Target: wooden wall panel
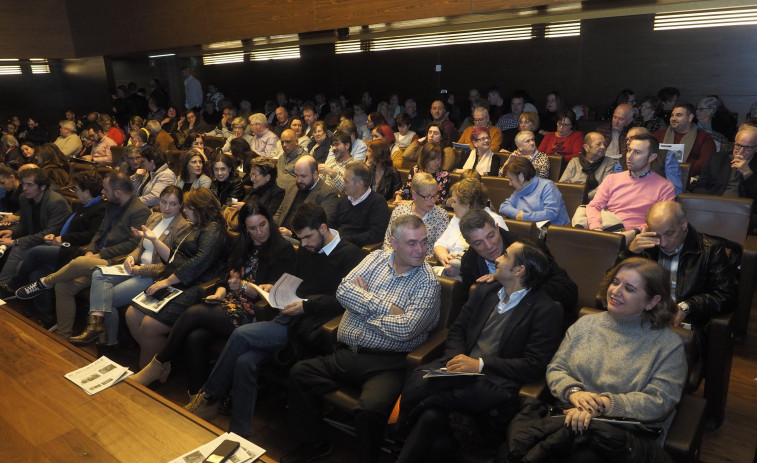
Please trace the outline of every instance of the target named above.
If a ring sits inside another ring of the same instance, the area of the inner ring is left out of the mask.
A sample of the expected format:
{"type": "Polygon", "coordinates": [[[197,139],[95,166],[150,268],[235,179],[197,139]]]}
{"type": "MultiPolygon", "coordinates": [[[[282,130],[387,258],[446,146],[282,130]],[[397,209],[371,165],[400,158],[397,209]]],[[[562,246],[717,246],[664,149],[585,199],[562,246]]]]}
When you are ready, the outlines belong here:
{"type": "Polygon", "coordinates": [[[0,58],[70,58],[74,56],[74,49],[70,31],[65,0],[27,0],[23,2],[7,2],[2,9],[2,19],[4,27],[0,28],[0,58]]]}

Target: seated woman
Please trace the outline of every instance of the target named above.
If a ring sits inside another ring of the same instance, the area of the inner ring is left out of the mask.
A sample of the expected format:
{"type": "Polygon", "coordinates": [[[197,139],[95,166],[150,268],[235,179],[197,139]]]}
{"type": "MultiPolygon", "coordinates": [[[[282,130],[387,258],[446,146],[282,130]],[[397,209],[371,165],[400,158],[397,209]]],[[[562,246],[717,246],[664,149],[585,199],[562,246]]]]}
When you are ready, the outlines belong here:
{"type": "Polygon", "coordinates": [[[173,140],[177,140],[177,145],[179,145],[178,141],[175,135],[178,126],[178,122],[181,117],[175,106],[168,106],[165,117],[160,121],[161,127],[175,139],[173,140]]]}
{"type": "Polygon", "coordinates": [[[284,190],[276,184],[277,170],[277,165],[275,159],[263,157],[257,157],[252,160],[250,164],[250,179],[252,186],[247,192],[243,200],[233,204],[233,207],[240,211],[244,204],[255,202],[259,203],[267,211],[272,211],[271,214],[275,214],[284,198],[284,190]]]}
{"type": "Polygon", "coordinates": [[[402,112],[396,116],[396,120],[395,120],[398,132],[395,132],[395,138],[399,147],[402,148],[407,148],[413,142],[419,140],[416,132],[410,130],[410,117],[406,113],[402,112]]]}
{"type": "Polygon", "coordinates": [[[308,153],[315,158],[319,164],[324,163],[327,159],[332,142],[325,122],[321,121],[316,121],[312,127],[313,140],[308,144],[307,149],[308,153]]]}
{"type": "Polygon", "coordinates": [[[237,167],[236,171],[237,175],[241,178],[245,177],[249,172],[249,165],[250,161],[259,156],[252,151],[251,146],[244,138],[238,138],[231,140],[229,153],[224,153],[231,155],[237,167]]]}
{"type": "Polygon", "coordinates": [[[470,153],[461,170],[476,170],[481,176],[497,176],[500,168],[501,158],[491,152],[491,138],[487,127],[475,127],[471,133],[471,140],[475,147],[470,153]]]}
{"type": "Polygon", "coordinates": [[[677,310],[670,294],[667,272],[656,262],[636,257],[622,261],[609,272],[599,291],[605,296],[606,312],[582,317],[570,327],[547,370],[547,381],[551,392],[564,408],[565,419],[543,418],[526,419],[521,423],[511,425],[509,446],[510,456],[518,455],[522,457],[531,449],[537,446],[547,438],[553,439],[564,427],[573,432],[563,433],[562,445],[552,444],[548,448],[561,448],[546,457],[552,457],[551,461],[616,461],[617,455],[622,454],[627,462],[668,461],[661,446],[674,416],[686,380],[687,364],[681,338],[669,328],[677,310]],[[640,421],[644,425],[618,425],[594,420],[600,418],[640,421]],[[534,432],[540,432],[544,438],[534,442],[534,432]],[[649,433],[650,429],[661,429],[660,433],[649,433]],[[587,430],[586,439],[577,440],[587,430]],[[601,454],[599,449],[606,449],[609,453],[601,454]],[[632,455],[644,456],[633,460],[632,455]]]}
{"type": "Polygon", "coordinates": [[[661,115],[662,111],[660,98],[653,96],[646,96],[641,102],[639,109],[639,116],[635,121],[634,126],[644,127],[651,133],[667,128],[667,124],[661,115]]]}
{"type": "Polygon", "coordinates": [[[32,142],[28,141],[20,142],[19,149],[15,155],[16,156],[8,156],[6,164],[16,170],[21,166],[27,164],[36,164],[37,160],[35,155],[36,145],[32,142]]]}
{"type": "Polygon", "coordinates": [[[185,193],[183,209],[188,221],[194,225],[187,230],[174,247],[170,248],[156,237],[149,228],[143,226],[141,231],[134,230],[142,237],[150,240],[163,261],[168,262],[164,270],[156,277],[156,281],[144,291],[148,296],[173,285],[184,292],[173,299],[157,313],[132,304],[126,311],[126,321],[132,335],[141,348],[139,365],[143,368],[164,345],[172,325],[187,308],[198,301],[200,284],[220,276],[223,265],[221,258],[226,254],[228,238],[225,225],[221,214],[221,207],[216,197],[207,189],[201,188],[185,193]]]}
{"type": "Polygon", "coordinates": [[[46,143],[37,147],[34,152],[36,159],[36,163],[48,176],[53,184],[61,188],[68,186],[70,181],[68,160],[66,160],[65,156],[55,144],[50,143],[46,143]]]}
{"type": "MultiPolygon", "coordinates": [[[[44,236],[45,244],[33,247],[26,254],[14,277],[6,288],[2,288],[3,297],[8,297],[19,287],[56,271],[76,257],[84,254],[82,247],[88,245],[100,226],[104,217],[106,204],[101,195],[102,187],[102,178],[95,171],[82,171],[74,174],[73,179],[76,197],[82,205],[65,223],[59,235],[51,234],[44,236]]],[[[36,314],[44,326],[53,326],[55,318],[53,296],[48,290],[33,300],[36,314]]]]}
{"type": "Polygon", "coordinates": [[[232,121],[232,131],[231,135],[227,138],[225,143],[221,151],[225,153],[230,153],[231,149],[230,142],[235,139],[244,139],[248,144],[252,144],[253,136],[248,133],[247,126],[247,121],[242,117],[235,117],[232,121]]]}
{"type": "Polygon", "coordinates": [[[460,231],[460,219],[471,209],[483,209],[492,217],[500,228],[508,230],[504,220],[501,215],[491,211],[487,205],[489,201],[484,187],[480,180],[472,178],[467,178],[454,183],[451,188],[451,204],[454,211],[454,216],[445,230],[435,243],[433,249],[440,266],[433,267],[437,274],[453,278],[459,278],[460,270],[460,259],[469,246],[460,231]]]}
{"type": "MultiPolygon", "coordinates": [[[[537,150],[533,133],[529,131],[522,131],[517,134],[515,139],[518,149],[512,152],[505,163],[505,166],[512,160],[518,157],[525,158],[531,162],[541,178],[548,179],[550,175],[550,164],[548,156],[544,153],[537,150]]],[[[503,176],[504,165],[500,172],[500,176],[503,176]]]]}
{"type": "Polygon", "coordinates": [[[374,140],[368,144],[367,161],[371,169],[371,189],[379,194],[388,201],[394,198],[395,192],[401,189],[402,185],[401,177],[399,173],[392,164],[389,143],[385,140],[374,140]]]}
{"type": "Polygon", "coordinates": [[[708,96],[697,101],[696,112],[697,128],[704,130],[711,135],[716,145],[716,149],[719,151],[722,144],[728,142],[728,138],[714,128],[714,117],[717,111],[720,106],[720,102],[718,98],[714,96],[708,96]]]}
{"type": "Polygon", "coordinates": [[[427,257],[433,256],[433,247],[435,243],[447,227],[449,222],[449,217],[446,211],[440,207],[436,206],[438,193],[438,186],[434,178],[426,172],[418,172],[413,176],[412,181],[407,184],[411,190],[412,201],[400,204],[393,209],[386,232],[384,246],[385,250],[390,248],[390,235],[391,223],[398,217],[408,214],[413,214],[422,219],[427,229],[427,257]]]}
{"type": "Polygon", "coordinates": [[[228,206],[244,197],[244,189],[242,181],[237,174],[236,169],[236,165],[233,157],[227,154],[221,153],[214,158],[212,162],[212,166],[214,177],[211,183],[210,191],[215,194],[222,207],[228,206]]]}
{"type": "Polygon", "coordinates": [[[444,163],[441,167],[448,172],[452,167],[456,165],[456,156],[455,151],[452,147],[452,141],[448,139],[447,133],[441,123],[436,122],[432,122],[428,128],[426,137],[415,140],[401,153],[401,157],[396,153],[392,153],[392,159],[394,166],[398,169],[403,168],[403,164],[407,162],[417,162],[420,152],[427,142],[432,142],[439,144],[444,151],[444,163]]]}
{"type": "Polygon", "coordinates": [[[412,197],[412,180],[416,174],[422,172],[430,174],[435,180],[437,184],[437,191],[435,195],[437,204],[445,204],[448,198],[450,181],[449,172],[440,167],[444,164],[445,154],[440,145],[432,141],[427,141],[423,146],[419,155],[417,165],[408,173],[408,181],[403,189],[395,193],[395,197],[396,202],[410,200],[412,197]]]}
{"type": "Polygon", "coordinates": [[[183,192],[199,188],[209,188],[211,184],[210,178],[204,174],[205,162],[203,154],[199,151],[193,149],[184,154],[182,161],[181,175],[175,180],[175,185],[180,188],[183,192]]]}
{"type": "Polygon", "coordinates": [[[557,132],[547,132],[539,146],[539,151],[548,154],[557,154],[563,156],[567,162],[580,154],[583,148],[583,133],[579,131],[574,130],[576,126],[576,117],[574,112],[570,109],[564,109],[557,112],[557,132]]]}
{"type": "Polygon", "coordinates": [[[284,272],[292,272],[296,255],[292,244],[282,237],[272,220],[272,216],[258,202],[248,202],[239,212],[238,239],[229,259],[226,276],[219,281],[214,293],[206,298],[206,303],[190,306],[176,321],[172,328],[165,346],[133,379],[146,386],[157,380],[165,382],[170,371],[170,362],[181,350],[185,350],[189,368],[189,392],[193,395],[197,393],[207,378],[210,352],[209,345],[217,339],[227,339],[236,327],[256,321],[254,302],[259,296],[250,284],[274,284],[284,272]]]}
{"type": "Polygon", "coordinates": [[[208,160],[212,159],[214,155],[212,149],[204,145],[203,135],[200,132],[190,131],[186,138],[185,142],[180,147],[181,150],[196,150],[200,152],[205,159],[206,167],[207,168],[206,175],[208,172],[212,173],[212,170],[209,166],[208,160]]]}
{"type": "MultiPolygon", "coordinates": [[[[143,237],[138,246],[128,255],[123,264],[126,275],[106,275],[99,267],[93,272],[90,290],[90,304],[88,324],[85,330],[77,336],[70,338],[70,342],[76,344],[87,344],[97,339],[100,345],[115,346],[118,342],[118,332],[119,316],[115,309],[129,304],[133,298],[152,284],[154,280],[164,269],[165,265],[152,241],[143,237]]],[[[169,185],[161,192],[159,205],[160,211],[152,214],[148,219],[145,225],[155,236],[169,248],[173,247],[190,225],[181,214],[183,193],[177,186],[169,185]]]]}
{"type": "Polygon", "coordinates": [[[531,131],[534,135],[536,147],[540,145],[544,137],[543,133],[539,131],[540,125],[540,116],[535,112],[525,111],[519,117],[518,127],[506,130],[502,134],[502,142],[500,152],[512,152],[518,149],[515,143],[515,136],[522,131],[531,131]]]}
{"type": "Polygon", "coordinates": [[[396,139],[392,130],[388,125],[384,124],[380,124],[371,129],[372,140],[384,140],[388,142],[390,146],[390,152],[393,153],[400,150],[400,149],[396,142],[396,139]]]}
{"type": "Polygon", "coordinates": [[[535,222],[548,221],[556,225],[567,225],[570,221],[562,196],[553,182],[536,176],[536,171],[531,162],[522,157],[514,157],[505,167],[504,173],[509,180],[515,191],[509,198],[502,203],[499,210],[500,214],[512,219],[535,222]]]}

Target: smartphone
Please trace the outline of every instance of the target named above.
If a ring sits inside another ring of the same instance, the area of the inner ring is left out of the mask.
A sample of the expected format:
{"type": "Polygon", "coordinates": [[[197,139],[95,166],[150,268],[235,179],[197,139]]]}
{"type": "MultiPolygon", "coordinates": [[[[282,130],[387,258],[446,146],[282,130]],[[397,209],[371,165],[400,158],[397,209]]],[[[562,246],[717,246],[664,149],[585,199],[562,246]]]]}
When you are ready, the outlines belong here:
{"type": "Polygon", "coordinates": [[[161,300],[165,297],[170,294],[170,289],[168,288],[164,288],[162,289],[157,291],[150,296],[151,297],[157,300],[161,300]]]}
{"type": "Polygon", "coordinates": [[[230,456],[234,454],[239,447],[241,443],[231,440],[224,440],[202,463],[221,463],[227,460],[230,456]]]}

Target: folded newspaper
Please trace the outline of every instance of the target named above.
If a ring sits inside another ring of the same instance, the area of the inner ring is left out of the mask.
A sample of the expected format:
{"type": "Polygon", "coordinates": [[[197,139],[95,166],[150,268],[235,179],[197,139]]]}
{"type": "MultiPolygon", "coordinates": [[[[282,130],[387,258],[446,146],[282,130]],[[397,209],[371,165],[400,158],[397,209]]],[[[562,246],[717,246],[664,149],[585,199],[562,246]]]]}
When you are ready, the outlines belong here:
{"type": "Polygon", "coordinates": [[[231,440],[241,443],[236,452],[226,460],[235,463],[241,463],[252,462],[259,458],[265,453],[264,449],[233,433],[225,433],[210,442],[195,449],[169,462],[170,463],[203,463],[220,444],[226,440],[231,440]]]}
{"type": "Polygon", "coordinates": [[[80,387],[91,396],[116,384],[134,373],[127,368],[122,366],[103,356],[92,363],[75,371],[65,374],[64,377],[80,387]]]}
{"type": "Polygon", "coordinates": [[[123,264],[117,265],[101,265],[97,266],[101,271],[103,275],[130,275],[126,271],[123,264]]]}
{"type": "Polygon", "coordinates": [[[268,293],[253,283],[252,287],[274,308],[281,309],[293,303],[304,300],[296,295],[296,291],[303,280],[285,272],[274,285],[268,293]]]}
{"type": "Polygon", "coordinates": [[[170,286],[154,294],[155,296],[160,292],[166,291],[164,296],[163,294],[161,298],[149,297],[144,291],[132,299],[134,303],[146,309],[157,313],[170,301],[181,294],[183,291],[170,286]]]}

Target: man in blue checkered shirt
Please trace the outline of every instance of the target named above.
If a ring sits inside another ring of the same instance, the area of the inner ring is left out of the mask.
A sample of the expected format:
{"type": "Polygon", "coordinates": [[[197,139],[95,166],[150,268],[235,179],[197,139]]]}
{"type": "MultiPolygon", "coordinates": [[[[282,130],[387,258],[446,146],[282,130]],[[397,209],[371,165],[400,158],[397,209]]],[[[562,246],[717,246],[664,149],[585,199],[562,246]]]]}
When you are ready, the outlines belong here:
{"type": "Polygon", "coordinates": [[[404,215],[392,222],[390,242],[392,250],[374,251],[346,276],[337,290],[337,298],[345,310],[338,332],[338,344],[334,354],[300,362],[293,367],[290,377],[289,412],[293,433],[301,445],[293,452],[283,458],[281,463],[304,462],[329,455],[331,448],[324,435],[321,417],[321,401],[324,394],[345,384],[361,387],[360,404],[354,415],[360,447],[360,462],[378,462],[387,419],[401,391],[406,373],[405,355],[422,343],[438,322],[440,301],[440,284],[431,268],[425,261],[427,234],[424,223],[415,215],[404,215]]]}

